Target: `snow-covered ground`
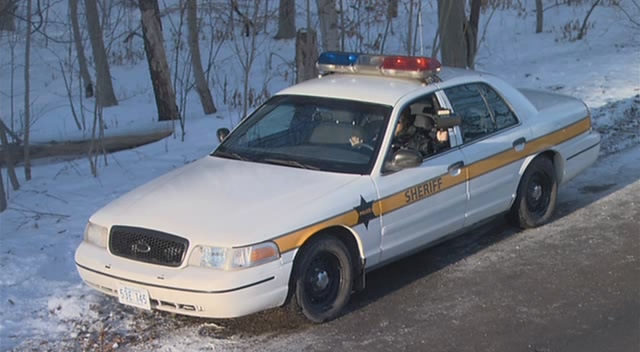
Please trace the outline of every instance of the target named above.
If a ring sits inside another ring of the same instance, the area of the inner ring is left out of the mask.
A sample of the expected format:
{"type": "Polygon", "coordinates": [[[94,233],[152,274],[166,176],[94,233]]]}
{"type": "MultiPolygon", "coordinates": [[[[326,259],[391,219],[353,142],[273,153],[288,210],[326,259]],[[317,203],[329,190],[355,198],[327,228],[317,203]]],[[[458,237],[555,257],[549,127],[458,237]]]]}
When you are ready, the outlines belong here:
{"type": "MultiPolygon", "coordinates": [[[[185,142],[178,137],[170,137],[160,142],[107,156],[107,165],[100,164],[98,177],[92,177],[87,159],[37,165],[33,169],[33,179],[26,183],[22,178],[19,192],[9,191],[9,209],[0,215],[0,349],[38,347],[41,341],[68,341],[72,347],[85,336],[95,339],[105,327],[102,322],[111,301],[82,284],[75,270],[73,253],[81,238],[88,217],[102,206],[126,192],[160,175],[206,155],[217,143],[215,132],[218,127],[233,125],[240,116],[238,107],[224,106],[218,101],[220,112],[212,116],[203,116],[196,95],[189,94],[185,142]]],[[[583,19],[587,6],[551,8],[545,12],[545,32],[535,35],[535,14],[527,1],[528,11],[505,10],[487,11],[481,15],[480,33],[488,22],[477,59],[477,69],[497,74],[517,86],[547,89],[582,98],[592,107],[595,128],[603,134],[603,155],[613,153],[637,145],[640,141],[640,28],[633,26],[622,12],[614,7],[597,7],[591,17],[591,26],[585,40],[571,41],[566,38],[577,33],[563,29],[567,23],[583,19]]],[[[33,130],[35,141],[81,139],[87,132],[77,131],[72,119],[58,65],[59,60],[51,49],[35,48],[34,53],[32,94],[36,119],[33,130]]],[[[116,91],[122,103],[117,107],[106,109],[105,116],[110,133],[126,133],[127,129],[139,129],[153,124],[155,110],[145,62],[141,60],[135,65],[112,66],[116,91]]],[[[259,91],[266,79],[268,90],[274,92],[289,85],[292,74],[284,75],[287,66],[268,62],[266,53],[256,61],[254,88],[259,91]]],[[[197,343],[203,324],[194,330],[182,331],[180,339],[165,336],[161,343],[177,350],[192,349],[184,342],[197,343]]],[[[230,92],[240,88],[237,66],[230,46],[221,49],[220,62],[237,68],[227,70],[230,92]]],[[[261,48],[263,52],[276,52],[288,60],[293,60],[293,41],[276,42],[265,37],[261,48]]],[[[0,91],[8,92],[9,54],[4,41],[0,41],[0,91]]],[[[426,5],[424,16],[424,38],[429,43],[434,34],[435,10],[426,5]]],[[[153,314],[127,310],[111,313],[123,315],[121,326],[109,328],[136,329],[136,314],[153,314]]],[[[401,52],[401,29],[398,25],[387,46],[389,52],[401,52]]],[[[232,340],[217,340],[213,350],[242,349],[232,340]]],[[[7,93],[0,96],[0,115],[9,126],[7,93]]],[[[15,56],[21,61],[22,44],[18,43],[15,56]]],[[[16,94],[21,102],[21,83],[16,82],[16,94]]],[[[210,339],[198,346],[211,344],[210,339]]],[[[214,323],[207,330],[215,330],[214,323]]]]}

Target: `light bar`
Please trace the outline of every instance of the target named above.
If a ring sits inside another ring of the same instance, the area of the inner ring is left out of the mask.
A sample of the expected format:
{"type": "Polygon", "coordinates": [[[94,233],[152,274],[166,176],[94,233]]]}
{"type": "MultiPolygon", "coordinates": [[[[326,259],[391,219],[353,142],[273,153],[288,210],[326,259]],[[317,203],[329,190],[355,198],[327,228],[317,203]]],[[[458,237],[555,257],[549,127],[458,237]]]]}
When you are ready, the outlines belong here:
{"type": "Polygon", "coordinates": [[[407,56],[393,56],[373,55],[345,52],[324,52],[318,58],[316,65],[319,70],[325,73],[339,72],[348,73],[374,74],[419,79],[424,79],[439,72],[441,65],[439,61],[434,58],[407,56]]]}

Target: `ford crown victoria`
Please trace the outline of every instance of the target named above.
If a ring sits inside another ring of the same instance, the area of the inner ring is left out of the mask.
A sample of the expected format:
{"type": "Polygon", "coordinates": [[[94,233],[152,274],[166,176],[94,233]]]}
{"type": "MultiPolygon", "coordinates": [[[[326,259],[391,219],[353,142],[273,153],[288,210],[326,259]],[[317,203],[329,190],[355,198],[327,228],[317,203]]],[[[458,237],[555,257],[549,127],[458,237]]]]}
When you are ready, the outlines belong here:
{"type": "Polygon", "coordinates": [[[232,130],[219,129],[220,144],[210,155],[160,177],[108,204],[90,218],[83,239],[74,256],[79,274],[88,285],[133,306],[195,316],[225,318],[241,316],[290,303],[312,321],[322,322],[339,316],[353,291],[364,289],[366,272],[452,236],[486,219],[505,213],[520,228],[538,227],[550,220],[556,206],[558,188],[597,160],[600,138],[592,129],[589,108],[578,99],[540,91],[514,88],[491,74],[440,67],[436,60],[422,57],[378,56],[337,52],[322,53],[317,64],[322,76],[280,91],[232,130]]]}

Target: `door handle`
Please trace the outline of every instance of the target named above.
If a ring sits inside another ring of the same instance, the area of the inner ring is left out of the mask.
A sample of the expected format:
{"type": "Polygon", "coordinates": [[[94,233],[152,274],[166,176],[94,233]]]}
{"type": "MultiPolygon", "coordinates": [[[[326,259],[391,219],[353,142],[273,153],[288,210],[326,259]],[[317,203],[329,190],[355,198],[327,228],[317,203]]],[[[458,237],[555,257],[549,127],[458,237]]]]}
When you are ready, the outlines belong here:
{"type": "Polygon", "coordinates": [[[512,145],[514,149],[518,152],[523,151],[526,143],[526,138],[522,137],[515,140],[512,145]]]}
{"type": "Polygon", "coordinates": [[[452,164],[448,167],[448,171],[451,176],[456,176],[460,175],[461,171],[461,170],[464,166],[464,162],[463,161],[459,161],[457,162],[452,164]]]}

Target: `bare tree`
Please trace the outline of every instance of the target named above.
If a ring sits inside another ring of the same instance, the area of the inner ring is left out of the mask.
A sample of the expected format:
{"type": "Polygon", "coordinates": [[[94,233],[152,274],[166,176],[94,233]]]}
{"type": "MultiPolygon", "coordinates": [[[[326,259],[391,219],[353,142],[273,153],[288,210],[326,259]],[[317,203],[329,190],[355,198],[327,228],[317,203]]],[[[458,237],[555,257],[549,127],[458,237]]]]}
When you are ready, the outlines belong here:
{"type": "Polygon", "coordinates": [[[542,0],[536,0],[536,33],[541,33],[543,30],[543,7],[542,0]]]}
{"type": "Polygon", "coordinates": [[[7,200],[4,188],[4,184],[1,170],[0,168],[0,213],[7,209],[7,200]]]}
{"type": "Polygon", "coordinates": [[[144,44],[146,54],[157,107],[159,120],[178,120],[180,116],[176,102],[176,96],[171,81],[170,73],[165,50],[158,5],[157,0],[139,0],[139,7],[141,12],[141,16],[144,44]]]}
{"type": "MultiPolygon", "coordinates": [[[[106,167],[107,163],[106,150],[104,142],[104,133],[103,110],[97,98],[94,102],[93,121],[91,139],[87,155],[89,160],[90,168],[93,176],[97,178],[98,172],[98,163],[100,154],[104,156],[103,160],[106,167]],[[96,136],[96,129],[98,129],[98,136],[96,136]]],[[[96,96],[99,96],[100,92],[100,86],[97,86],[96,96]]]]}
{"type": "Polygon", "coordinates": [[[32,2],[31,0],[27,0],[27,7],[26,20],[27,24],[26,29],[25,52],[24,71],[24,84],[25,88],[24,103],[24,166],[25,178],[27,181],[31,180],[31,171],[30,148],[29,140],[30,136],[30,60],[31,38],[31,22],[32,2]]]}
{"type": "Polygon", "coordinates": [[[471,5],[471,9],[468,23],[465,30],[467,47],[467,66],[472,69],[474,68],[475,64],[475,57],[477,52],[478,32],[479,19],[481,6],[481,0],[470,0],[471,5]]]}
{"type": "Polygon", "coordinates": [[[7,40],[9,45],[10,59],[10,76],[9,80],[10,92],[10,117],[9,115],[10,120],[9,124],[11,129],[15,129],[16,114],[15,113],[15,73],[17,65],[16,64],[16,47],[18,43],[18,34],[14,32],[7,35],[7,40]]]}
{"type": "Polygon", "coordinates": [[[438,0],[438,12],[441,47],[441,56],[443,65],[455,67],[466,67],[467,63],[467,50],[464,30],[465,14],[464,0],[438,0]]]}
{"type": "Polygon", "coordinates": [[[191,53],[191,63],[193,67],[193,71],[196,84],[196,88],[205,114],[214,114],[217,110],[213,101],[210,89],[205,78],[201,57],[198,32],[199,34],[199,28],[197,14],[197,7],[196,0],[187,0],[187,18],[188,34],[189,38],[188,42],[191,53]]]}
{"type": "Polygon", "coordinates": [[[15,25],[14,14],[17,6],[16,4],[16,0],[0,0],[0,31],[15,31],[15,25]]]}
{"type": "Polygon", "coordinates": [[[79,64],[80,76],[84,85],[84,95],[88,98],[93,96],[93,84],[90,76],[82,42],[82,36],[80,30],[77,11],[77,4],[78,0],[69,0],[69,10],[73,37],[79,64]]]}
{"type": "MultiPolygon", "coordinates": [[[[4,154],[4,162],[7,169],[7,173],[10,179],[10,181],[14,190],[18,190],[20,187],[15,171],[14,166],[14,162],[9,147],[10,147],[7,136],[7,133],[11,134],[12,132],[8,130],[7,126],[4,123],[0,117],[0,144],[3,148],[4,154]]],[[[14,140],[16,139],[16,136],[13,136],[14,140]]]]}
{"type": "Polygon", "coordinates": [[[69,102],[69,106],[71,110],[72,116],[76,125],[79,131],[83,129],[83,126],[81,124],[75,109],[75,105],[73,101],[72,86],[73,88],[73,73],[71,69],[69,71],[69,79],[67,79],[67,74],[63,63],[59,62],[61,73],[67,94],[67,97],[69,102]]]}
{"type": "Polygon", "coordinates": [[[601,1],[602,0],[596,0],[588,11],[584,19],[579,33],[577,37],[577,40],[582,40],[586,34],[587,24],[589,18],[591,14],[595,8],[601,1]]]}
{"type": "Polygon", "coordinates": [[[85,6],[87,26],[96,68],[96,82],[98,94],[96,94],[96,98],[102,107],[106,107],[113,106],[118,104],[113,88],[110,71],[103,39],[103,35],[98,12],[96,0],[85,0],[85,6]]]}
{"type": "Polygon", "coordinates": [[[413,43],[413,22],[414,4],[414,0],[410,0],[409,3],[409,14],[407,24],[408,24],[407,37],[407,55],[412,55],[413,43]]]}
{"type": "Polygon", "coordinates": [[[296,53],[295,57],[296,67],[296,83],[311,79],[317,75],[315,64],[316,59],[318,55],[317,50],[317,36],[315,31],[310,29],[308,30],[300,30],[297,32],[296,43],[296,53]]]}
{"type": "Polygon", "coordinates": [[[387,16],[391,18],[396,18],[398,15],[398,0],[389,0],[388,5],[387,12],[387,16]]]}
{"type": "MultiPolygon", "coordinates": [[[[257,23],[259,19],[260,4],[260,0],[256,0],[251,3],[247,1],[246,10],[245,28],[244,30],[247,35],[233,41],[233,50],[238,60],[243,72],[243,82],[242,101],[243,111],[242,116],[246,116],[249,107],[252,99],[250,99],[251,90],[250,83],[251,71],[257,55],[259,43],[257,41],[258,27],[257,23]]],[[[240,13],[239,9],[235,9],[240,13]]]]}
{"type": "Polygon", "coordinates": [[[278,31],[274,39],[290,39],[296,37],[295,14],[295,0],[280,0],[279,5],[278,31]]]}
{"type": "Polygon", "coordinates": [[[336,0],[316,0],[320,25],[320,30],[322,41],[322,47],[324,51],[334,51],[339,50],[338,19],[336,7],[336,0]]]}

